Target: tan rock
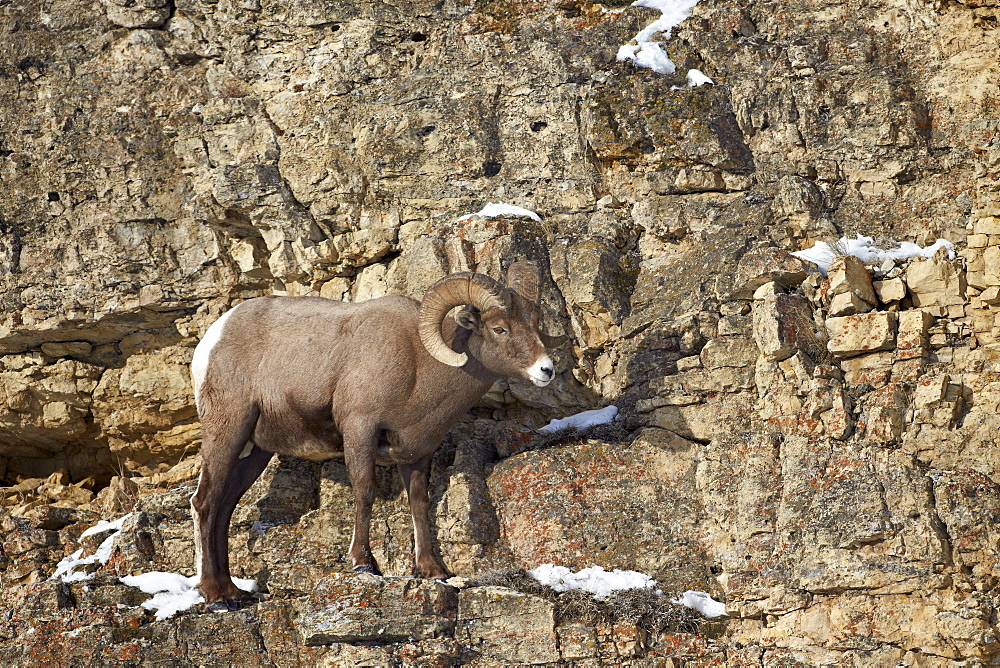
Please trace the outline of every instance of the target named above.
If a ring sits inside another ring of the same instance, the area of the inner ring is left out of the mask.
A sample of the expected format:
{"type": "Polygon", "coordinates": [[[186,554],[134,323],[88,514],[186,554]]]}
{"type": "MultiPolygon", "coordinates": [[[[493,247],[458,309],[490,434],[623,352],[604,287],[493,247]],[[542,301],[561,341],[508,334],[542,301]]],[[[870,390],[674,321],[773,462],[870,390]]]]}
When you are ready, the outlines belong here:
{"type": "Polygon", "coordinates": [[[813,321],[813,312],[808,300],[793,295],[769,293],[762,299],[755,299],[753,307],[753,328],[754,340],[761,354],[779,361],[792,355],[799,350],[814,351],[822,347],[822,336],[813,321]]]}
{"type": "Polygon", "coordinates": [[[897,320],[896,314],[891,312],[875,312],[867,314],[826,319],[826,326],[830,337],[827,348],[833,354],[842,357],[848,357],[883,350],[890,350],[895,347],[897,320]]]}
{"type": "Polygon", "coordinates": [[[983,291],[978,297],[985,303],[992,306],[1000,304],[1000,286],[990,286],[983,291]]]}
{"type": "Polygon", "coordinates": [[[841,255],[836,257],[831,262],[828,270],[829,296],[835,296],[847,293],[853,293],[857,299],[872,306],[876,305],[878,301],[872,286],[870,274],[862,261],[854,255],[841,255]]]}
{"type": "Polygon", "coordinates": [[[896,347],[900,350],[925,348],[928,343],[928,335],[929,329],[933,322],[933,318],[925,311],[912,309],[897,313],[897,336],[896,347]]]}
{"type": "Polygon", "coordinates": [[[112,0],[102,0],[106,10],[109,21],[125,28],[159,28],[171,14],[171,8],[166,0],[142,0],[138,2],[116,2],[112,0]]]}
{"type": "Polygon", "coordinates": [[[90,343],[82,341],[76,342],[46,342],[41,345],[41,349],[43,353],[52,357],[85,357],[91,353],[93,347],[90,343]]]}
{"type": "Polygon", "coordinates": [[[971,234],[967,236],[967,241],[969,248],[985,248],[988,244],[989,235],[983,234],[971,234]]]}
{"type": "Polygon", "coordinates": [[[94,392],[93,407],[94,418],[109,439],[111,449],[129,460],[130,469],[150,474],[162,466],[166,469],[178,461],[184,453],[194,454],[199,433],[190,380],[190,363],[192,349],[186,346],[168,346],[154,352],[132,354],[121,369],[106,370],[94,392]]]}
{"type": "Polygon", "coordinates": [[[774,282],[785,288],[791,288],[801,283],[808,273],[807,263],[793,256],[786,249],[773,246],[764,246],[749,251],[741,257],[737,267],[735,280],[738,294],[749,295],[768,282],[774,282]]]}
{"type": "Polygon", "coordinates": [[[246,239],[233,239],[230,246],[229,253],[242,273],[251,278],[272,278],[268,254],[259,244],[255,244],[246,239]]]}
{"type": "Polygon", "coordinates": [[[486,657],[503,662],[533,665],[554,662],[559,660],[555,628],[555,612],[552,604],[540,598],[497,587],[481,587],[463,590],[459,595],[459,606],[460,612],[456,634],[459,641],[486,657]]]}
{"type": "Polygon", "coordinates": [[[989,286],[1000,286],[1000,246],[990,246],[984,250],[983,254],[984,266],[983,271],[984,275],[984,279],[989,286]]]}
{"type": "Polygon", "coordinates": [[[996,216],[989,216],[987,217],[980,218],[974,222],[974,230],[975,234],[995,235],[1000,235],[1000,217],[996,216]]]}
{"type": "Polygon", "coordinates": [[[906,283],[912,295],[914,305],[919,307],[930,306],[951,306],[965,303],[966,280],[964,271],[953,260],[949,260],[944,251],[940,251],[930,258],[918,258],[911,262],[906,271],[906,283]]]}
{"type": "Polygon", "coordinates": [[[733,337],[720,337],[707,342],[700,354],[701,366],[707,369],[716,369],[724,367],[746,367],[752,365],[756,360],[758,352],[753,339],[733,337]]]}
{"type": "Polygon", "coordinates": [[[848,291],[836,295],[831,298],[828,310],[828,315],[835,317],[869,312],[874,308],[872,304],[861,299],[856,293],[848,291]]]}
{"type": "Polygon", "coordinates": [[[693,370],[702,367],[701,355],[695,355],[682,358],[677,361],[677,367],[679,372],[683,372],[693,370]]]}
{"type": "Polygon", "coordinates": [[[294,622],[306,645],[328,644],[334,642],[353,642],[418,639],[438,637],[454,630],[458,602],[455,590],[439,582],[424,580],[415,582],[407,578],[382,578],[378,576],[336,573],[319,580],[310,595],[309,606],[302,609],[294,622]]]}
{"type": "Polygon", "coordinates": [[[906,285],[902,278],[897,277],[890,279],[872,282],[874,289],[879,299],[883,304],[887,304],[905,299],[907,293],[906,289],[906,285]]]}
{"type": "Polygon", "coordinates": [[[861,415],[858,422],[858,428],[866,440],[873,443],[883,443],[895,441],[900,438],[903,432],[905,412],[908,406],[905,388],[897,383],[891,383],[866,395],[861,410],[861,415]]]}
{"type": "Polygon", "coordinates": [[[880,386],[887,382],[892,375],[894,356],[892,352],[877,352],[844,359],[841,362],[840,366],[844,373],[844,379],[847,384],[852,385],[870,384],[876,386],[880,386]]]}

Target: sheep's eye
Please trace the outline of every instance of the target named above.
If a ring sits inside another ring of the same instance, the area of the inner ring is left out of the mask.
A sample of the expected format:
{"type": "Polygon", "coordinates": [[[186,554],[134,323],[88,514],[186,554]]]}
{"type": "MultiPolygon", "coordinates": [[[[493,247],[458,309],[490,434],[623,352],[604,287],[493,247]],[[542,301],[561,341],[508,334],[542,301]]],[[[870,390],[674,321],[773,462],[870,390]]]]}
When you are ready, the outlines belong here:
{"type": "Polygon", "coordinates": [[[505,334],[506,330],[502,327],[497,326],[493,328],[494,333],[498,334],[505,334]]]}

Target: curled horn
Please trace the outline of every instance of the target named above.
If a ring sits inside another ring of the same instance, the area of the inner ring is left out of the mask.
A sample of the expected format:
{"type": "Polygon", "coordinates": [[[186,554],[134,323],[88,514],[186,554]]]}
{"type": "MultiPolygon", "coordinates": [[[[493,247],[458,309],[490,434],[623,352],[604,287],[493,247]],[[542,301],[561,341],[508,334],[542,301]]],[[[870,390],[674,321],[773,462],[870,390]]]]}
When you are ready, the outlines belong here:
{"type": "Polygon", "coordinates": [[[537,306],[539,302],[540,292],[539,288],[540,276],[538,266],[532,261],[519,261],[510,265],[507,272],[507,285],[525,299],[537,306]]]}
{"type": "Polygon", "coordinates": [[[444,340],[441,334],[441,323],[446,314],[456,306],[471,305],[483,312],[493,308],[509,309],[509,298],[504,287],[497,281],[483,274],[472,272],[459,272],[441,279],[430,288],[421,303],[418,328],[420,339],[429,353],[436,359],[449,366],[462,367],[468,359],[466,354],[453,351],[444,340]]]}

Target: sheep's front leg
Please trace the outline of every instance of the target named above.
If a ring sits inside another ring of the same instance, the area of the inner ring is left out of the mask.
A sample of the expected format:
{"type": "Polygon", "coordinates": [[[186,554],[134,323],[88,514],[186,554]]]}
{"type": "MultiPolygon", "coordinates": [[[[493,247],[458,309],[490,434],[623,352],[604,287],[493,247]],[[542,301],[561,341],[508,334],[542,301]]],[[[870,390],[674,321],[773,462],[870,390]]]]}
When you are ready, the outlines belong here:
{"type": "Polygon", "coordinates": [[[355,507],[354,528],[349,553],[355,572],[362,573],[382,574],[376,561],[371,552],[370,541],[370,524],[375,492],[375,459],[377,443],[377,431],[360,428],[352,432],[344,431],[345,460],[354,494],[355,507]]]}
{"type": "Polygon", "coordinates": [[[428,480],[431,455],[413,464],[398,464],[398,469],[408,496],[414,530],[414,548],[416,565],[423,578],[446,578],[447,574],[443,566],[434,554],[432,549],[428,513],[429,509],[428,480]]]}

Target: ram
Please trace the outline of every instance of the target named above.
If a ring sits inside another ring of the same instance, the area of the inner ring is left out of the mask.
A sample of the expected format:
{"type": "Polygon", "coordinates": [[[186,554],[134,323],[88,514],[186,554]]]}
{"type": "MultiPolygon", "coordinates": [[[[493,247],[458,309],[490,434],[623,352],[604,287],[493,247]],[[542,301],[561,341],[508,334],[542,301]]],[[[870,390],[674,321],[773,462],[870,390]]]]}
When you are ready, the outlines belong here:
{"type": "Polygon", "coordinates": [[[212,610],[236,609],[238,592],[231,579],[228,556],[228,528],[235,506],[275,453],[317,460],[344,457],[355,498],[354,531],[348,555],[356,572],[380,573],[369,544],[370,521],[375,492],[375,464],[396,465],[407,493],[414,529],[414,551],[417,570],[424,578],[443,578],[447,572],[432,550],[428,514],[428,474],[431,458],[446,433],[500,377],[518,377],[543,387],[555,376],[539,332],[539,273],[533,262],[516,262],[507,271],[507,287],[486,275],[471,272],[453,273],[431,286],[421,302],[402,296],[388,296],[352,304],[311,297],[264,297],[248,300],[224,314],[208,331],[195,350],[192,366],[196,403],[203,434],[201,478],[191,503],[195,532],[196,561],[202,594],[212,610]],[[452,320],[444,317],[456,306],[461,306],[452,320]]]}

